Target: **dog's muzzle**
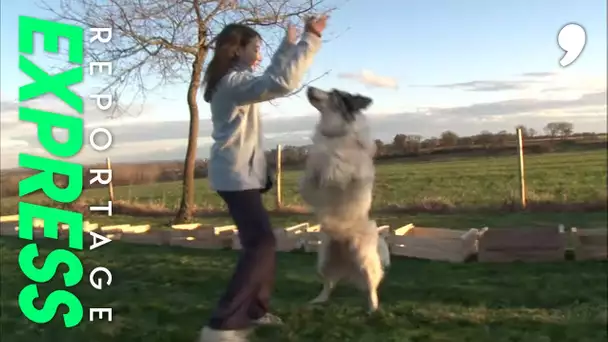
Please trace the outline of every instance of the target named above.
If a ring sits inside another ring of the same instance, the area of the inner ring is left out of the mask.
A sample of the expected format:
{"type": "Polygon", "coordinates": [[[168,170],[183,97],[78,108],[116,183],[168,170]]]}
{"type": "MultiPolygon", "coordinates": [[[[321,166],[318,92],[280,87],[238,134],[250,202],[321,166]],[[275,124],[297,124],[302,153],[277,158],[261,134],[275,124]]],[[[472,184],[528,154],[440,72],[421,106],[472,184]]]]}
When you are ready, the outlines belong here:
{"type": "Polygon", "coordinates": [[[321,90],[311,86],[310,85],[307,89],[307,96],[309,100],[309,101],[313,101],[316,102],[321,100],[322,98],[322,94],[323,92],[321,90]]]}

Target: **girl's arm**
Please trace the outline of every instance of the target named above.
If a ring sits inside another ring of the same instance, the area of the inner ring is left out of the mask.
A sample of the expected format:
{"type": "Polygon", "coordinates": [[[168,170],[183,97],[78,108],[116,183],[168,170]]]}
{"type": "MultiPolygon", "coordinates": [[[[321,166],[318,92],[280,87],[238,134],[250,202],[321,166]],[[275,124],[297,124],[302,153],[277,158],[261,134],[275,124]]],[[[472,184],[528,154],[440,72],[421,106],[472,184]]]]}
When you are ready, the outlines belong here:
{"type": "Polygon", "coordinates": [[[274,56],[270,66],[265,71],[261,76],[256,76],[246,73],[234,72],[228,75],[225,85],[231,96],[237,104],[241,105],[266,101],[284,96],[297,89],[305,73],[311,64],[314,56],[319,49],[321,44],[321,38],[313,33],[306,32],[300,41],[294,48],[284,51],[285,55],[274,56]]]}
{"type": "Polygon", "coordinates": [[[287,36],[285,36],[278,48],[275,52],[272,58],[271,63],[272,64],[277,64],[285,62],[291,57],[291,53],[294,52],[294,49],[297,45],[291,42],[290,42],[287,36]]]}

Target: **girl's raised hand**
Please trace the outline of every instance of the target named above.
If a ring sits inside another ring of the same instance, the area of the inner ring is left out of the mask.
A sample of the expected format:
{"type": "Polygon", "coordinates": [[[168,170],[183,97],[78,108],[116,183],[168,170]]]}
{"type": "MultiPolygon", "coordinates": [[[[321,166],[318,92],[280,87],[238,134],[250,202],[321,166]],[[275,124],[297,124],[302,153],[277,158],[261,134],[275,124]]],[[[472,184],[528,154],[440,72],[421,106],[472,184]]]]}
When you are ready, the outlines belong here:
{"type": "Polygon", "coordinates": [[[328,16],[329,15],[323,15],[319,17],[311,17],[307,19],[305,26],[305,31],[311,33],[321,36],[323,31],[326,27],[328,16]]]}

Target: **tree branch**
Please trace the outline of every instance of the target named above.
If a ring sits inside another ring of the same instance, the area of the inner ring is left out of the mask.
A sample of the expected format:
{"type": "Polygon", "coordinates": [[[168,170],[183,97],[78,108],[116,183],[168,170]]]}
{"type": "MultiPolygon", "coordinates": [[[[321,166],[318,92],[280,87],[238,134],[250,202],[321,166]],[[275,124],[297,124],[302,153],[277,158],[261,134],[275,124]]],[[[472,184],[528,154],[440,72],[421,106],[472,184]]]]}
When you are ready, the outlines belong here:
{"type": "MultiPolygon", "coordinates": [[[[270,37],[284,34],[284,30],[290,22],[302,22],[305,16],[335,9],[323,6],[323,0],[247,0],[243,1],[225,0],[108,0],[103,2],[96,0],[58,0],[51,3],[41,0],[40,6],[58,20],[91,28],[112,28],[113,38],[107,44],[85,42],[87,62],[113,62],[113,75],[96,75],[94,79],[102,84],[98,93],[112,94],[115,105],[110,113],[113,117],[129,113],[134,104],[142,104],[150,93],[170,84],[188,83],[192,78],[192,63],[199,56],[207,56],[199,52],[211,49],[217,34],[227,23],[238,22],[256,27],[264,37],[270,37]]],[[[272,49],[279,43],[279,39],[264,42],[272,49]]],[[[329,71],[307,83],[315,81],[329,73],[329,71]]]]}

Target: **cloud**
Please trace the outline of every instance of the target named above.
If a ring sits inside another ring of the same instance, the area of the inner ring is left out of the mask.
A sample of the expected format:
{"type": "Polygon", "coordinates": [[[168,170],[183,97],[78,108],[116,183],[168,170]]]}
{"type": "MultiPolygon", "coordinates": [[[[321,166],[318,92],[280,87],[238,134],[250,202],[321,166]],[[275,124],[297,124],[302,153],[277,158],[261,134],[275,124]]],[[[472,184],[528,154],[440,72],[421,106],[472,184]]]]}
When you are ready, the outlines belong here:
{"type": "Polygon", "coordinates": [[[511,93],[516,97],[548,96],[548,94],[571,97],[577,97],[586,92],[599,91],[606,88],[606,75],[583,75],[563,70],[558,72],[529,72],[521,74],[509,80],[475,80],[463,82],[440,84],[425,86],[416,85],[413,87],[421,87],[440,88],[470,92],[507,92],[511,93]]]}
{"type": "MultiPolygon", "coordinates": [[[[540,131],[549,121],[573,121],[576,131],[605,131],[607,123],[606,85],[601,78],[559,73],[548,75],[536,73],[526,77],[535,82],[515,91],[508,91],[510,95],[493,102],[479,101],[465,105],[446,107],[431,106],[417,111],[408,111],[382,115],[369,114],[372,133],[375,138],[390,142],[397,133],[416,134],[426,137],[437,136],[443,131],[452,130],[463,135],[476,134],[483,130],[495,131],[510,130],[520,123],[540,131]]],[[[158,121],[158,117],[151,116],[149,111],[138,117],[130,117],[107,121],[104,113],[94,108],[87,108],[85,116],[87,140],[86,146],[73,161],[88,164],[102,162],[108,156],[115,162],[141,162],[153,160],[179,160],[184,158],[187,144],[188,121],[158,121]],[[107,127],[113,134],[113,145],[109,150],[99,153],[88,147],[88,133],[95,127],[107,127]]],[[[16,167],[19,153],[49,156],[39,144],[33,124],[18,121],[18,106],[13,102],[1,102],[0,106],[1,138],[1,165],[3,169],[16,167]]],[[[317,114],[305,116],[264,117],[265,148],[271,148],[278,144],[298,146],[310,143],[311,132],[318,118],[317,114]]],[[[212,125],[209,119],[201,118],[197,154],[199,158],[208,157],[211,140],[212,125]]],[[[64,113],[62,105],[47,99],[47,101],[29,102],[30,106],[64,113]]]]}
{"type": "Polygon", "coordinates": [[[446,108],[429,108],[428,110],[434,115],[447,115],[464,116],[483,117],[492,116],[523,115],[531,113],[538,113],[553,110],[569,110],[580,107],[606,107],[606,90],[602,91],[585,94],[576,99],[567,99],[563,100],[551,99],[539,99],[533,98],[517,99],[485,103],[479,103],[465,106],[446,108]]]}
{"type": "Polygon", "coordinates": [[[393,78],[382,76],[377,75],[369,70],[362,70],[357,73],[342,73],[338,74],[339,78],[353,79],[365,85],[372,87],[396,89],[398,89],[398,82],[393,78]]]}
{"type": "Polygon", "coordinates": [[[468,91],[485,92],[489,92],[511,90],[519,90],[524,89],[527,85],[526,83],[519,81],[495,81],[489,80],[485,81],[482,80],[478,81],[473,81],[456,83],[435,85],[433,87],[437,88],[441,88],[454,89],[468,91]]]}
{"type": "Polygon", "coordinates": [[[548,77],[553,76],[557,73],[553,72],[529,72],[525,73],[522,73],[521,76],[526,77],[548,77]]]}

